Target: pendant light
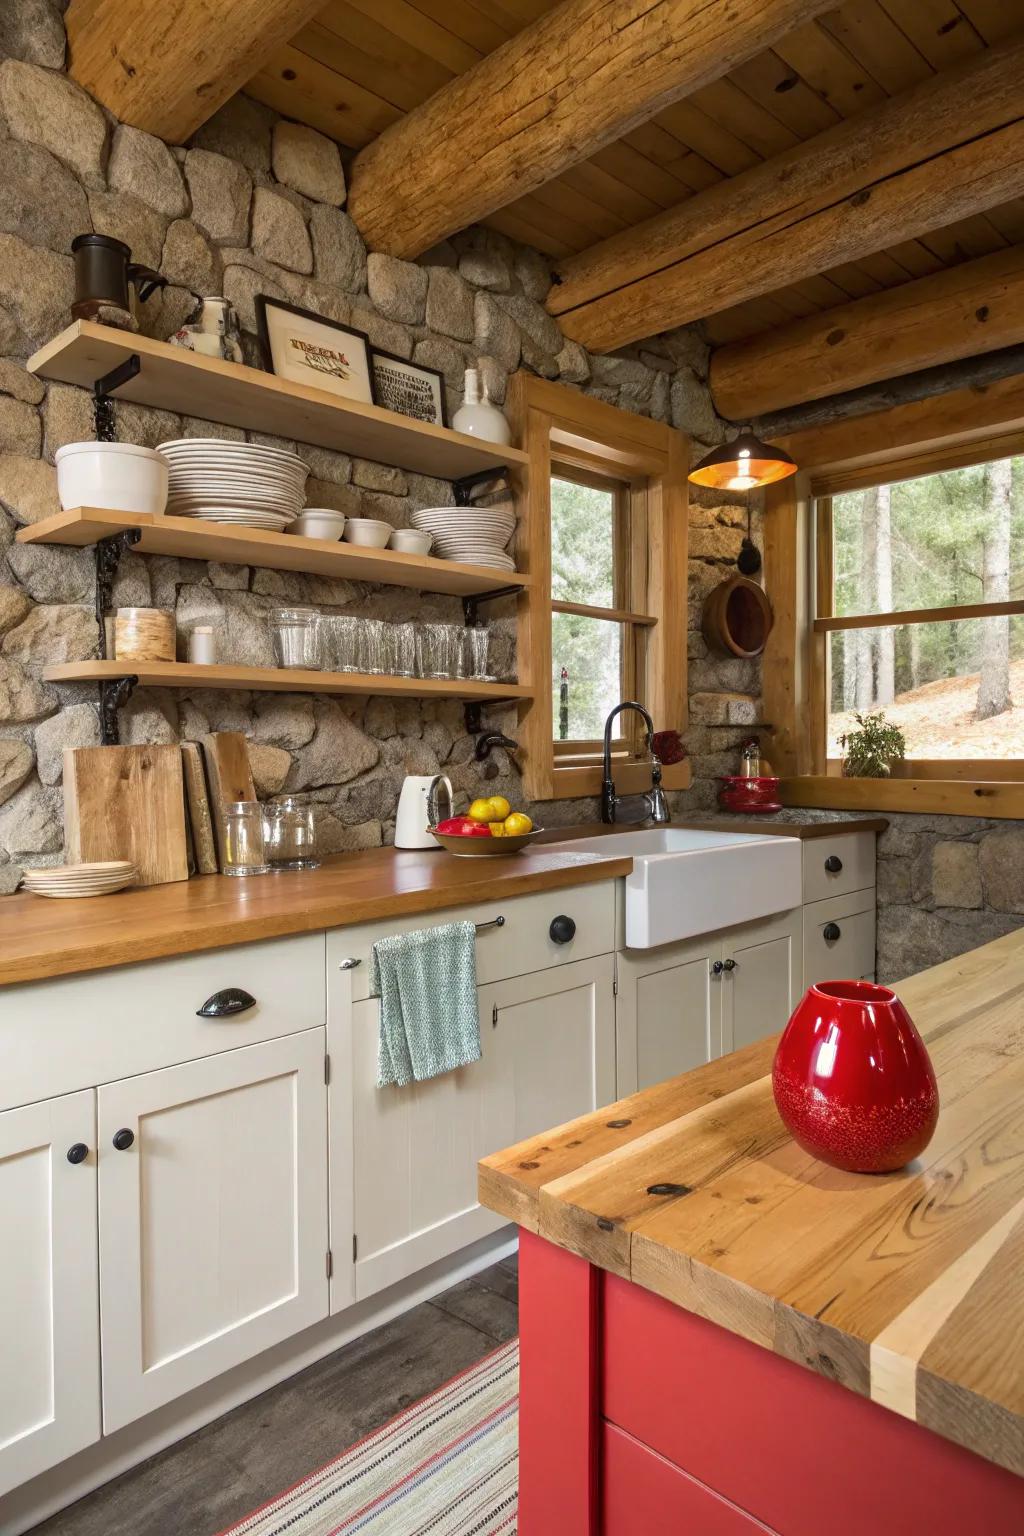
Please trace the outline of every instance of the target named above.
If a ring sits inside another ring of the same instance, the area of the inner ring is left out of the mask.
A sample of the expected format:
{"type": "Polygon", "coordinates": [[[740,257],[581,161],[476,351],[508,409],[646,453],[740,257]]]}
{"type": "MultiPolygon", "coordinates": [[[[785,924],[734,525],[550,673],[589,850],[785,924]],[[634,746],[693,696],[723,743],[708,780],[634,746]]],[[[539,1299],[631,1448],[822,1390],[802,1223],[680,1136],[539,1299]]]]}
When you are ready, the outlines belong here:
{"type": "Polygon", "coordinates": [[[730,442],[709,452],[688,475],[689,482],[716,489],[743,491],[756,489],[787,477],[797,472],[798,466],[789,454],[779,447],[763,443],[748,427],[730,442]]]}

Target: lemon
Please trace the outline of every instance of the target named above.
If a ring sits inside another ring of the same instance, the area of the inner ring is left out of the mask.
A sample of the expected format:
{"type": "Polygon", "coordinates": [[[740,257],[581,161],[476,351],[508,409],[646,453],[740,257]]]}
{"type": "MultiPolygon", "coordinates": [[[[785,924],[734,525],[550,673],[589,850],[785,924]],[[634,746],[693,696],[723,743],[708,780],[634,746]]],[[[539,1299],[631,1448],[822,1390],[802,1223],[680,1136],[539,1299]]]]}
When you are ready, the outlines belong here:
{"type": "Polygon", "coordinates": [[[502,837],[506,836],[506,829],[503,821],[492,821],[489,825],[490,833],[492,837],[502,837]]]}
{"type": "Polygon", "coordinates": [[[490,808],[489,821],[503,821],[509,816],[511,808],[509,802],[505,797],[498,795],[489,798],[487,802],[490,808]]]}
{"type": "Polygon", "coordinates": [[[497,819],[492,810],[492,802],[485,798],[478,798],[472,802],[469,808],[468,815],[474,821],[482,823],[489,822],[497,819]]]}
{"type": "Polygon", "coordinates": [[[504,836],[518,836],[527,834],[534,828],[531,818],[524,813],[516,812],[507,816],[504,822],[504,836]]]}

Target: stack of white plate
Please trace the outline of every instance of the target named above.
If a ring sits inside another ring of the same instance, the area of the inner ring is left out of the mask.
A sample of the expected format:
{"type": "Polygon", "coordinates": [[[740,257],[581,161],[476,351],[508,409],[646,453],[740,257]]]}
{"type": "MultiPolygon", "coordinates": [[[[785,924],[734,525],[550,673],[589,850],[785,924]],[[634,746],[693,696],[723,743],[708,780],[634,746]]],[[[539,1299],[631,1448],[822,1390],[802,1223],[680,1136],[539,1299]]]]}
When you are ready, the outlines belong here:
{"type": "Polygon", "coordinates": [[[135,883],[138,878],[138,869],[131,861],[119,860],[68,865],[24,871],[23,887],[32,893],[55,898],[79,898],[113,893],[135,883]]]}
{"type": "Polygon", "coordinates": [[[432,554],[441,558],[491,567],[511,572],[516,570],[514,559],[503,551],[515,529],[515,511],[509,506],[489,508],[463,507],[436,507],[413,512],[410,518],[413,527],[433,535],[432,554]]]}
{"type": "Polygon", "coordinates": [[[281,531],[290,525],[303,507],[308,466],[295,454],[276,448],[218,439],[193,438],[162,443],[158,449],[169,464],[168,514],[227,524],[281,531]]]}

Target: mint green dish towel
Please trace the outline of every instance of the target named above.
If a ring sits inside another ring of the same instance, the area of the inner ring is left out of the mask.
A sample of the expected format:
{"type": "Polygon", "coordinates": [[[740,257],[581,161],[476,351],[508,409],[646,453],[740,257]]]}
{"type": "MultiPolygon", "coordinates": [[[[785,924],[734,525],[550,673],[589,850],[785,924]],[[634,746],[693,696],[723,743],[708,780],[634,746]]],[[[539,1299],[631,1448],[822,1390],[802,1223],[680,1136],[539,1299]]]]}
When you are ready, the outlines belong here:
{"type": "Polygon", "coordinates": [[[371,991],[381,998],[378,1058],[378,1088],[426,1080],[481,1059],[475,963],[475,924],[460,920],[428,929],[388,937],[373,944],[371,964],[371,991]]]}

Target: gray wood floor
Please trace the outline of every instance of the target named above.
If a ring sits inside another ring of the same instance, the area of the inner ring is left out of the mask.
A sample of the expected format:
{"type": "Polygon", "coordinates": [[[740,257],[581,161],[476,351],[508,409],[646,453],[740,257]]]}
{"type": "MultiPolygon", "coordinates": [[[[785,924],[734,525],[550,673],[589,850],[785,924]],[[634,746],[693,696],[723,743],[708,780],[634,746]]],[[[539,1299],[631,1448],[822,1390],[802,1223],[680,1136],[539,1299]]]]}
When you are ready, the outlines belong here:
{"type": "Polygon", "coordinates": [[[515,1257],[497,1264],[352,1343],[131,1470],[34,1528],[33,1536],[214,1536],[324,1463],[511,1337],[517,1332],[517,1276],[515,1257]]]}

